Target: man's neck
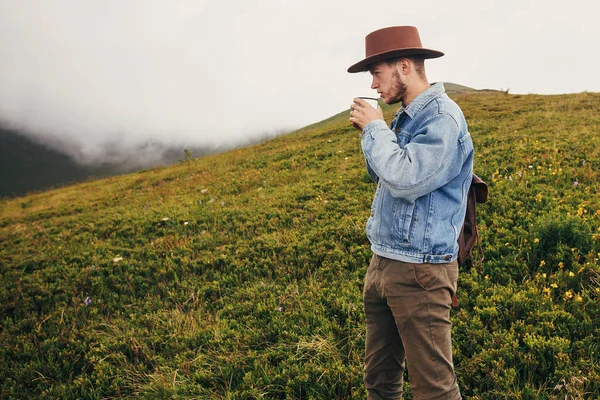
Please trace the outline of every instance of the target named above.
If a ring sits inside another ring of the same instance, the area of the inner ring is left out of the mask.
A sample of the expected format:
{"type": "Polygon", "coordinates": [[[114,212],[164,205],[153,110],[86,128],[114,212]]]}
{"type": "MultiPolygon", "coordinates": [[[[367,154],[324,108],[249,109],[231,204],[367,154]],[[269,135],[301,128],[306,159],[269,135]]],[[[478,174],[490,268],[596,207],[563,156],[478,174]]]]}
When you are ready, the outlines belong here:
{"type": "Polygon", "coordinates": [[[421,93],[430,87],[430,84],[425,80],[420,80],[415,82],[415,84],[408,88],[406,95],[402,99],[402,104],[406,107],[421,93]]]}

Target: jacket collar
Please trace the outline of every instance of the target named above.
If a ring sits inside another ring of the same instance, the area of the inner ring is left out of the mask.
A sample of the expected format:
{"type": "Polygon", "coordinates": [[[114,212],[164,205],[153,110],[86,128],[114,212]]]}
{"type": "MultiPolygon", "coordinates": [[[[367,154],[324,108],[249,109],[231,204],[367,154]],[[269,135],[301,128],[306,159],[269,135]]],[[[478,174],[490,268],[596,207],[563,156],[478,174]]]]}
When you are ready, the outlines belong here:
{"type": "Polygon", "coordinates": [[[403,112],[404,112],[412,119],[418,112],[430,102],[445,92],[445,88],[443,82],[439,82],[429,85],[431,86],[419,94],[416,98],[411,101],[406,108],[403,104],[397,112],[397,116],[403,112]]]}

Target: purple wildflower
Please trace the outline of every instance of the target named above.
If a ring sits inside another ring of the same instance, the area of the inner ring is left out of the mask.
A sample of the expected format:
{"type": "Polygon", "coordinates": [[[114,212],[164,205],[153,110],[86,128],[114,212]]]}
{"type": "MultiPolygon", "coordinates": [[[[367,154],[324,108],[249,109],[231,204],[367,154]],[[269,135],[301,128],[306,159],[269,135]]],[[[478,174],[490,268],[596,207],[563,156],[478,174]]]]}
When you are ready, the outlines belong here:
{"type": "Polygon", "coordinates": [[[89,306],[90,305],[92,301],[90,296],[87,296],[84,301],[85,306],[89,306]]]}

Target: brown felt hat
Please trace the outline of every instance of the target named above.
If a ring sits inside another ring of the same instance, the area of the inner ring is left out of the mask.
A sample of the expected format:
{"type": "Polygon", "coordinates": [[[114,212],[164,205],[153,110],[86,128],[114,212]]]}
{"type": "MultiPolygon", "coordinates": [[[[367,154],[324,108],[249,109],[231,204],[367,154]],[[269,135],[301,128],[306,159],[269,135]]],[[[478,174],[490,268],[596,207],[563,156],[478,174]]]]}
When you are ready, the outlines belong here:
{"type": "Polygon", "coordinates": [[[366,58],[348,68],[348,72],[353,73],[367,71],[372,64],[382,61],[403,56],[421,55],[425,58],[435,58],[443,56],[444,52],[423,48],[417,28],[412,26],[394,26],[375,31],[367,35],[365,39],[366,45],[366,58]]]}

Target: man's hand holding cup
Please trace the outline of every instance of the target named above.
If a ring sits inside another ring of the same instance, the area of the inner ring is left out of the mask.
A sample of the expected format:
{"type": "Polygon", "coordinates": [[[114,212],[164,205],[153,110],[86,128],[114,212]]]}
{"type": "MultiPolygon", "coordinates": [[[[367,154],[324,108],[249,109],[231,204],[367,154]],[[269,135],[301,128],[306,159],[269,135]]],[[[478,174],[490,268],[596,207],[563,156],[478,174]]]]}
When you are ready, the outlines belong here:
{"type": "Polygon", "coordinates": [[[358,97],[353,100],[354,101],[350,108],[350,121],[355,128],[361,130],[370,122],[377,119],[384,120],[382,110],[378,105],[378,99],[367,97],[358,97]]]}

